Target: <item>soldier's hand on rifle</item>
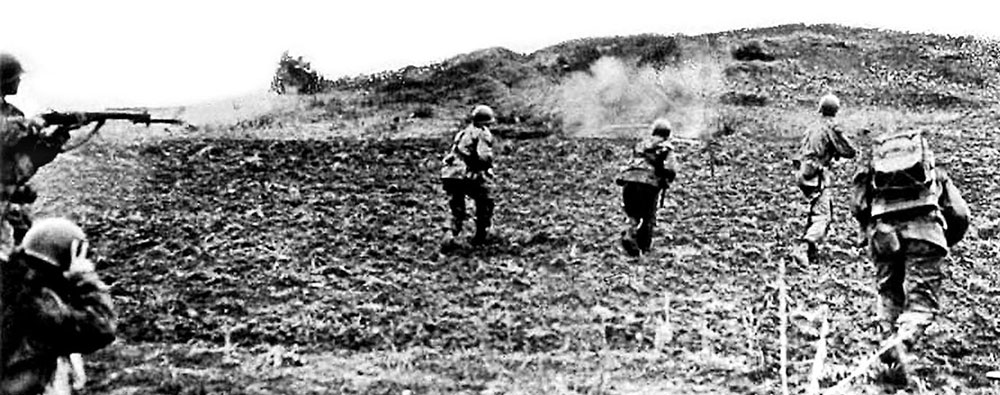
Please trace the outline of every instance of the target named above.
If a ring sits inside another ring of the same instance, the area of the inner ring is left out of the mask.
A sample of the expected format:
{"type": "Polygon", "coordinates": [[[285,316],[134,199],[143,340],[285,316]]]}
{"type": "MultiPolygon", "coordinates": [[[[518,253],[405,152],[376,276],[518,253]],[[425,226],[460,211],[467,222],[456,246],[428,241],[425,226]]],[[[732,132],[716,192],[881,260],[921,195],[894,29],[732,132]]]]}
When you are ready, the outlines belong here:
{"type": "Polygon", "coordinates": [[[67,136],[67,141],[63,143],[62,151],[66,152],[77,148],[88,142],[98,131],[105,123],[106,119],[98,119],[94,127],[82,137],[76,139],[72,144],[68,144],[68,133],[67,136]]]}
{"type": "Polygon", "coordinates": [[[58,123],[51,125],[42,118],[42,122],[46,127],[55,125],[59,126],[49,135],[54,135],[62,133],[67,133],[70,131],[80,128],[91,121],[82,113],[76,112],[74,113],[66,113],[64,116],[75,120],[75,122],[69,123],[58,123]]]}

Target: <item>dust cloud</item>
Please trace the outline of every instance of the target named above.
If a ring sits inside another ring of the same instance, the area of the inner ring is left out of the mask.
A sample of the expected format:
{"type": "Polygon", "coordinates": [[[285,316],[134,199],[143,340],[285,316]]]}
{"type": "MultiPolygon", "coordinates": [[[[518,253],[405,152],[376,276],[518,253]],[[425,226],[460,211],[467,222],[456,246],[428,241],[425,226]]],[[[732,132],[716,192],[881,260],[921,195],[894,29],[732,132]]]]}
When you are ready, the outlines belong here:
{"type": "Polygon", "coordinates": [[[724,88],[723,63],[709,56],[695,57],[678,65],[656,69],[650,66],[637,66],[613,57],[603,57],[592,64],[588,72],[577,72],[566,78],[557,90],[555,104],[557,111],[562,117],[565,131],[568,135],[582,137],[637,137],[647,133],[647,126],[658,117],[665,116],[674,124],[674,136],[689,138],[702,138],[709,136],[717,119],[718,100],[724,88]]]}

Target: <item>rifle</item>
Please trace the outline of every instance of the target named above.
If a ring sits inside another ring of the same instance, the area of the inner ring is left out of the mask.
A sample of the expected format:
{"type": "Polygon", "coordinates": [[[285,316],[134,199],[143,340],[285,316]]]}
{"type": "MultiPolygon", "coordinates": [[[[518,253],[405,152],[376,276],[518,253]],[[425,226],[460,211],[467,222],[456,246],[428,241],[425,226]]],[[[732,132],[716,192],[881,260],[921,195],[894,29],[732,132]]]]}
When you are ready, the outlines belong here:
{"type": "Polygon", "coordinates": [[[63,125],[68,126],[83,123],[83,124],[107,120],[127,120],[137,124],[141,123],[147,126],[154,123],[173,124],[183,124],[184,122],[178,119],[160,118],[153,118],[147,113],[121,112],[63,112],[51,111],[40,116],[43,121],[48,125],[63,125]]]}

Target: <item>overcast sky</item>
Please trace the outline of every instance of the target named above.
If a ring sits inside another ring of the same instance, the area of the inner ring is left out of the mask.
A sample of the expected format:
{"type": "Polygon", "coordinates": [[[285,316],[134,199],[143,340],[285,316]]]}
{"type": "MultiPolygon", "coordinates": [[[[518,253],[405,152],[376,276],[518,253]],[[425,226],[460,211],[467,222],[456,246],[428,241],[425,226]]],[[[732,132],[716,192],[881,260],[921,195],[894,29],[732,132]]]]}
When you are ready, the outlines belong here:
{"type": "Polygon", "coordinates": [[[600,2],[523,0],[409,1],[221,1],[199,0],[148,1],[103,0],[89,1],[0,0],[0,50],[16,54],[29,72],[24,76],[21,94],[9,99],[30,112],[48,108],[93,109],[108,106],[150,106],[192,104],[266,90],[282,51],[306,57],[317,71],[331,78],[435,62],[465,52],[497,45],[526,53],[572,38],[648,33],[693,34],[790,23],[829,23],[995,38],[1000,37],[1000,27],[990,2],[954,1],[739,1],[641,1],[619,0],[600,2]]]}

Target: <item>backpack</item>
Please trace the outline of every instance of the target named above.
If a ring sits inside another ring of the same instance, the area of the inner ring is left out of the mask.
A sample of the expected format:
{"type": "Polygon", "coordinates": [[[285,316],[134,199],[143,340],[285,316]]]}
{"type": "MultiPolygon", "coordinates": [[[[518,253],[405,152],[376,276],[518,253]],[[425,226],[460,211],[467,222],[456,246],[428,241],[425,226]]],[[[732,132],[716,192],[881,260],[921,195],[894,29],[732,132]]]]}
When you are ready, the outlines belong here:
{"type": "Polygon", "coordinates": [[[920,131],[907,130],[909,131],[895,132],[875,137],[872,150],[871,165],[872,216],[918,208],[940,208],[938,202],[941,192],[941,185],[937,183],[934,156],[926,140],[920,131]]]}

